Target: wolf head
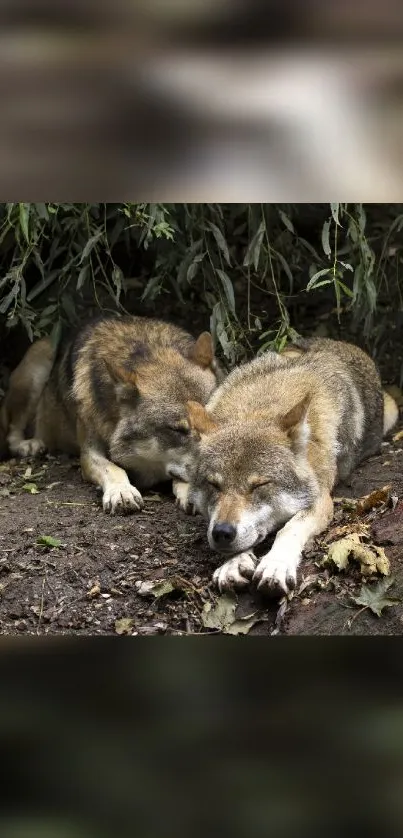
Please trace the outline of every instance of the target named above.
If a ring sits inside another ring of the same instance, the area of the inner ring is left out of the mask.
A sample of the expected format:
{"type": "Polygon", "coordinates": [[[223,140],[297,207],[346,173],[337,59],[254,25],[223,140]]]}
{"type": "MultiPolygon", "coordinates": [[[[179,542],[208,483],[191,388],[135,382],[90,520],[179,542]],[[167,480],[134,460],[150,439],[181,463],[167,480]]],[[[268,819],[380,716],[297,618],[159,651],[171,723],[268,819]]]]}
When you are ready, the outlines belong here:
{"type": "Polygon", "coordinates": [[[215,363],[211,335],[206,332],[199,337],[186,357],[174,348],[157,349],[149,359],[137,364],[134,373],[108,362],[108,369],[115,386],[119,417],[110,445],[110,455],[114,462],[135,473],[139,486],[146,487],[173,477],[187,479],[200,435],[189,421],[187,406],[189,399],[205,404],[216,386],[215,363]]]}
{"type": "Polygon", "coordinates": [[[216,425],[201,405],[189,405],[189,423],[201,435],[195,469],[191,480],[190,499],[208,520],[208,540],[211,548],[225,554],[235,554],[252,548],[299,511],[310,506],[317,495],[317,483],[307,458],[309,431],[307,416],[308,401],[304,399],[278,421],[265,423],[263,415],[254,420],[216,425]]]}

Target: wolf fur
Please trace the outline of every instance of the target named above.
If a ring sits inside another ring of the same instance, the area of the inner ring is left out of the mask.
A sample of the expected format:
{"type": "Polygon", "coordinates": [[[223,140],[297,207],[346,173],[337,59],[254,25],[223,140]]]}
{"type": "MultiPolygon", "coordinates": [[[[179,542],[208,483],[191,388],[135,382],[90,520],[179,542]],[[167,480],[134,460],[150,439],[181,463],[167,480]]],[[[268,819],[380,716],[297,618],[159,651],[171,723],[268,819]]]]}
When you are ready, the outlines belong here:
{"type": "Polygon", "coordinates": [[[61,341],[57,353],[48,337],[33,344],[12,374],[1,412],[1,423],[10,454],[21,457],[34,456],[46,450],[80,455],[83,477],[102,488],[104,509],[111,512],[136,510],[142,506],[141,489],[174,476],[186,479],[197,437],[189,425],[186,404],[190,398],[204,405],[222,376],[214,357],[211,334],[205,332],[196,340],[184,330],[165,322],[139,317],[103,318],[80,329],[74,338],[61,341]],[[127,471],[133,476],[134,483],[130,482],[127,471]]]}
{"type": "Polygon", "coordinates": [[[384,392],[374,363],[360,348],[347,343],[318,338],[299,340],[282,354],[269,352],[232,372],[211,397],[206,406],[190,403],[188,409],[190,425],[201,437],[196,464],[189,484],[175,482],[174,489],[179,505],[200,511],[208,521],[208,540],[211,548],[230,558],[213,574],[220,591],[243,588],[252,581],[263,593],[284,595],[294,587],[302,553],[312,539],[326,528],[333,516],[332,490],[337,480],[345,480],[360,461],[378,452],[384,434],[392,428],[398,417],[398,409],[392,397],[384,392]],[[277,534],[271,549],[257,562],[252,549],[277,529],[277,534]]]}

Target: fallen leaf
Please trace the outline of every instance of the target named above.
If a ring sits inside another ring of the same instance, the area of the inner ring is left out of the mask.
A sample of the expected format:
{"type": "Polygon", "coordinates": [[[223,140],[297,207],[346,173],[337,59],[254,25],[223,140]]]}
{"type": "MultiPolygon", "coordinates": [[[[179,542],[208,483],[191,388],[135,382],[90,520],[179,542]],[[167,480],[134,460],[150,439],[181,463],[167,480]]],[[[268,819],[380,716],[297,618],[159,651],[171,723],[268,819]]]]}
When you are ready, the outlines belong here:
{"type": "Polygon", "coordinates": [[[393,442],[397,442],[403,439],[403,430],[401,430],[395,434],[392,438],[393,442]]]}
{"type": "Polygon", "coordinates": [[[87,593],[87,597],[92,598],[93,598],[99,595],[101,590],[99,583],[96,583],[87,593]]]}
{"type": "Polygon", "coordinates": [[[204,627],[208,628],[217,629],[223,633],[232,635],[247,634],[254,625],[267,617],[257,612],[240,618],[235,618],[235,613],[237,606],[237,600],[229,595],[225,594],[217,599],[214,605],[209,602],[205,603],[201,616],[204,627]]]}
{"type": "Polygon", "coordinates": [[[328,560],[332,561],[340,571],[347,568],[350,558],[354,559],[359,562],[361,573],[367,577],[376,573],[380,573],[386,576],[390,574],[390,568],[389,561],[382,547],[364,545],[360,542],[360,538],[358,534],[354,533],[349,536],[331,544],[328,549],[328,560]]]}
{"type": "Polygon", "coordinates": [[[43,535],[38,537],[37,542],[38,545],[57,548],[63,546],[62,542],[58,539],[51,536],[43,535]]]}
{"type": "Polygon", "coordinates": [[[382,616],[383,609],[387,607],[392,607],[400,602],[401,600],[397,598],[393,598],[385,597],[384,595],[394,582],[394,580],[390,578],[381,580],[374,588],[367,585],[362,585],[360,593],[358,597],[352,597],[354,603],[363,607],[364,608],[369,608],[373,613],[379,617],[382,616]]]}
{"type": "Polygon", "coordinates": [[[375,490],[366,496],[360,498],[356,506],[356,511],[358,515],[362,515],[374,508],[383,504],[385,504],[389,501],[391,492],[391,486],[389,485],[375,490]]]}
{"type": "Polygon", "coordinates": [[[116,634],[121,635],[129,633],[132,627],[134,622],[133,618],[124,617],[115,621],[115,630],[116,634]]]}
{"type": "Polygon", "coordinates": [[[146,495],[145,498],[148,502],[162,502],[164,499],[161,495],[157,493],[152,493],[154,494],[146,495]]]}
{"type": "Polygon", "coordinates": [[[354,533],[360,536],[366,537],[369,533],[369,524],[359,521],[354,521],[348,524],[334,526],[329,530],[321,541],[322,543],[327,544],[331,543],[345,536],[351,535],[354,533]]]}
{"type": "Polygon", "coordinates": [[[39,493],[38,486],[34,483],[27,483],[22,486],[22,490],[32,494],[36,494],[39,493]]]}
{"type": "Polygon", "coordinates": [[[30,466],[29,465],[23,475],[24,479],[27,479],[31,477],[32,475],[32,467],[30,466]]]}
{"type": "Polygon", "coordinates": [[[152,596],[157,599],[174,591],[178,587],[169,579],[164,580],[137,582],[135,586],[138,594],[145,597],[152,596]]]}

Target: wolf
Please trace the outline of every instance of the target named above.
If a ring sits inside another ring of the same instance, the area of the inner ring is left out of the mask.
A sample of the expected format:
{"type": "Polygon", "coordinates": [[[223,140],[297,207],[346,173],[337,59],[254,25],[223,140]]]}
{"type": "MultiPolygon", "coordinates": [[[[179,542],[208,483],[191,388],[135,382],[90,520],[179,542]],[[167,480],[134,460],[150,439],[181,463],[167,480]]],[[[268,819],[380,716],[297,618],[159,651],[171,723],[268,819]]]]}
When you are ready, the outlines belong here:
{"type": "Polygon", "coordinates": [[[184,509],[201,512],[208,521],[208,541],[211,548],[229,558],[214,573],[214,580],[221,591],[245,588],[251,581],[265,595],[283,596],[295,587],[302,554],[312,539],[325,529],[333,517],[332,489],[338,480],[346,480],[359,462],[379,451],[382,438],[394,425],[398,417],[398,408],[391,396],[383,392],[376,366],[367,354],[354,345],[323,338],[300,338],[281,354],[270,351],[231,372],[210,398],[206,406],[192,401],[188,406],[189,424],[201,439],[190,482],[174,481],[174,491],[178,504],[184,509]],[[277,534],[270,550],[258,562],[252,549],[277,529],[277,534]]]}
{"type": "Polygon", "coordinates": [[[34,343],[11,375],[9,388],[1,408],[1,422],[9,453],[18,457],[36,456],[46,450],[79,455],[83,477],[103,489],[103,510],[113,513],[140,509],[143,504],[141,490],[173,477],[185,479],[198,438],[189,425],[186,404],[191,399],[204,405],[225,373],[215,359],[211,334],[204,331],[196,341],[188,332],[171,324],[150,318],[130,316],[101,318],[81,328],[67,340],[61,340],[56,351],[49,337],[34,343]]]}

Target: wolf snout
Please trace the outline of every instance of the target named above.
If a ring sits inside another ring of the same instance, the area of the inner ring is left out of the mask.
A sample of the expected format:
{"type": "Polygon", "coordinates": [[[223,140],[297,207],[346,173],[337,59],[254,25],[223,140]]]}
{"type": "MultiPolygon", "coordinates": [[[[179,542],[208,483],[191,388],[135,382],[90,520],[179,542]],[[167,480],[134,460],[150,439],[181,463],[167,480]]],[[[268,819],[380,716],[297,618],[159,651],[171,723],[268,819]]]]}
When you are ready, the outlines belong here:
{"type": "Polygon", "coordinates": [[[216,547],[221,548],[229,548],[235,539],[237,533],[236,528],[232,524],[226,523],[216,523],[212,530],[212,538],[216,547]]]}

